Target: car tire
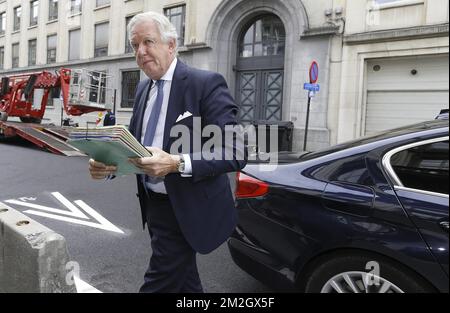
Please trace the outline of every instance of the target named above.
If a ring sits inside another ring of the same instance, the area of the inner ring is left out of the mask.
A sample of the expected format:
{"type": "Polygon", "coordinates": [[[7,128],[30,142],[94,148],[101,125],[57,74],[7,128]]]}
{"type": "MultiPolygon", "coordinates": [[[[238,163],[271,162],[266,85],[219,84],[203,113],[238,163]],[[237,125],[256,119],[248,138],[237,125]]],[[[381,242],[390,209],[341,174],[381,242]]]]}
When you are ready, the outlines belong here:
{"type": "Polygon", "coordinates": [[[304,289],[305,293],[368,293],[377,292],[396,293],[422,293],[435,292],[437,291],[416,274],[404,266],[381,256],[368,254],[353,254],[349,255],[338,255],[328,256],[326,260],[319,261],[314,268],[306,276],[306,281],[304,289]],[[379,274],[376,276],[367,276],[367,273],[379,274]]]}

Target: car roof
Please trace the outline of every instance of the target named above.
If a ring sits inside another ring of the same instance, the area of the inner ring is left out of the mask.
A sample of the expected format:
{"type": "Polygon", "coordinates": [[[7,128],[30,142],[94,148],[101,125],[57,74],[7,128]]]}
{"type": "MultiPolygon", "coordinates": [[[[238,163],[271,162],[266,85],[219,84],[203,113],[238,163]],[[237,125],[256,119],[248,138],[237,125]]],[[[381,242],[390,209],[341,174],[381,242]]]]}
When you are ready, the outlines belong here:
{"type": "Polygon", "coordinates": [[[364,137],[359,138],[355,140],[336,145],[319,151],[310,153],[301,158],[305,160],[316,158],[336,152],[369,144],[373,143],[380,142],[380,144],[386,140],[411,134],[411,135],[424,132],[427,133],[432,133],[437,132],[441,129],[448,132],[449,122],[448,120],[432,120],[402,127],[390,130],[384,131],[379,133],[364,137]]]}

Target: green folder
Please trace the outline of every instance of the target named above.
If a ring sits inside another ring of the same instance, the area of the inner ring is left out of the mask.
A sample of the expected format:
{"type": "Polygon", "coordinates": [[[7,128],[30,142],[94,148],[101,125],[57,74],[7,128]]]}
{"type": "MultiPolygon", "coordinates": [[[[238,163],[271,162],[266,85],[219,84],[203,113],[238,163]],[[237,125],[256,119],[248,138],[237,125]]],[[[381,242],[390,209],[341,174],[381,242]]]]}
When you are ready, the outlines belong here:
{"type": "Polygon", "coordinates": [[[70,133],[70,138],[67,143],[90,156],[92,158],[107,165],[112,165],[117,166],[117,170],[116,175],[143,174],[141,170],[129,162],[129,158],[135,158],[150,157],[153,155],[135,139],[124,126],[115,126],[111,127],[103,127],[87,129],[83,128],[78,128],[70,133]]]}

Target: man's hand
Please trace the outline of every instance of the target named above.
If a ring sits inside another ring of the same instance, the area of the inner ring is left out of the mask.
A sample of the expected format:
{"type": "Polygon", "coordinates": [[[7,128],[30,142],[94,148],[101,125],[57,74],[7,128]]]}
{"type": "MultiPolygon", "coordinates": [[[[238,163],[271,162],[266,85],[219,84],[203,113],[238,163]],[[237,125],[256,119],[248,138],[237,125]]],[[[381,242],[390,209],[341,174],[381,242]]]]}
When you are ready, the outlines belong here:
{"type": "Polygon", "coordinates": [[[168,174],[178,172],[178,165],[180,161],[180,156],[176,155],[172,155],[167,153],[159,148],[151,147],[145,147],[152,153],[152,157],[139,158],[135,158],[129,159],[134,165],[142,170],[146,175],[156,177],[164,177],[168,174]]]}
{"type": "Polygon", "coordinates": [[[117,166],[108,166],[100,162],[95,161],[94,159],[90,159],[89,162],[89,168],[90,174],[92,178],[97,180],[104,179],[111,175],[114,175],[117,170],[117,166]]]}

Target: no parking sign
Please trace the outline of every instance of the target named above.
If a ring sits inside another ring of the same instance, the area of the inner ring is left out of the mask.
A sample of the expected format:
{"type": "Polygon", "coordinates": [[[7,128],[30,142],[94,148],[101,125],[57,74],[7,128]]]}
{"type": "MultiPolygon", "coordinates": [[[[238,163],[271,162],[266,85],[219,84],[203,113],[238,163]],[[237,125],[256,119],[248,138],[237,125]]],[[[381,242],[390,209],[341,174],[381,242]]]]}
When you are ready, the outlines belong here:
{"type": "Polygon", "coordinates": [[[319,74],[319,67],[317,62],[315,61],[313,61],[310,67],[309,73],[310,81],[311,84],[315,84],[318,80],[319,74]]]}
{"type": "Polygon", "coordinates": [[[314,97],[315,93],[319,91],[320,90],[320,86],[317,82],[319,77],[319,67],[317,62],[313,61],[311,64],[309,71],[309,76],[310,82],[304,84],[304,89],[309,91],[309,98],[314,97]]]}

